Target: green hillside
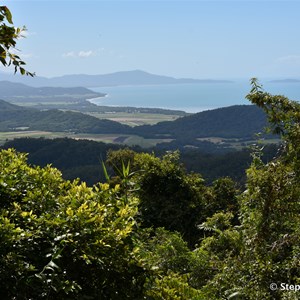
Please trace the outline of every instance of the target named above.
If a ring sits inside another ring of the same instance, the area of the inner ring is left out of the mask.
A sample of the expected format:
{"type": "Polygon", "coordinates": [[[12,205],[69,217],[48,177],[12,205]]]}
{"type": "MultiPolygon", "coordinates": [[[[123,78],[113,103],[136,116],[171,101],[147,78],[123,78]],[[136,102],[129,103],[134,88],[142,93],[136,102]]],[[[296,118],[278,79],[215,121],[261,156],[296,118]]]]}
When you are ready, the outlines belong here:
{"type": "MultiPolygon", "coordinates": [[[[240,147],[245,142],[253,140],[256,134],[263,131],[267,123],[266,116],[262,110],[254,106],[248,105],[234,106],[207,111],[179,118],[174,121],[162,122],[155,125],[148,125],[132,127],[111,120],[98,118],[90,115],[72,111],[50,110],[40,110],[17,106],[0,99],[0,131],[13,131],[20,130],[41,131],[96,134],[125,134],[139,136],[145,139],[155,139],[161,149],[183,149],[187,147],[199,148],[206,152],[216,152],[223,151],[229,147],[240,147]]],[[[122,143],[126,144],[127,140],[125,138],[122,143]]]]}
{"type": "Polygon", "coordinates": [[[267,124],[267,119],[265,114],[261,109],[256,106],[250,105],[237,105],[211,110],[205,111],[181,118],[171,122],[163,122],[150,126],[142,126],[135,128],[137,134],[144,136],[150,137],[166,135],[178,139],[191,139],[207,137],[239,138],[250,137],[257,133],[262,131],[267,124]]]}
{"type": "Polygon", "coordinates": [[[126,133],[130,131],[130,127],[110,120],[103,120],[77,112],[53,110],[41,111],[30,108],[25,108],[14,105],[0,99],[0,131],[12,131],[21,128],[29,130],[61,131],[87,133],[126,133]]]}

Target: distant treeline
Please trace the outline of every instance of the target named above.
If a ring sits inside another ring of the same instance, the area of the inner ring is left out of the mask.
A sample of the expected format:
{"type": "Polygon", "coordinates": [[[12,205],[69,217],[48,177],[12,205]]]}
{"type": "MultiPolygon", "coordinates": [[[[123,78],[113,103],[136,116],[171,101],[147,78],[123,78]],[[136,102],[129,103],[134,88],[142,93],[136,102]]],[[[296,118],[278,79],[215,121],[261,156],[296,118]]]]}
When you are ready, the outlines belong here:
{"type": "MultiPolygon", "coordinates": [[[[43,166],[51,164],[62,171],[64,178],[69,179],[79,178],[91,185],[101,181],[105,181],[101,162],[106,160],[108,151],[113,150],[124,149],[124,146],[84,140],[75,140],[66,138],[50,139],[38,138],[40,139],[28,138],[21,138],[5,143],[4,148],[14,148],[18,151],[28,153],[28,162],[35,165],[43,166]]],[[[188,171],[193,171],[202,175],[206,180],[208,184],[218,178],[228,176],[242,184],[245,180],[245,170],[249,167],[251,160],[250,149],[246,148],[242,150],[225,153],[209,153],[202,150],[186,148],[180,151],[180,160],[188,171]]],[[[277,146],[273,145],[269,145],[264,148],[264,160],[269,162],[276,154],[277,146]]],[[[165,155],[165,150],[159,148],[147,149],[148,152],[154,152],[158,155],[165,155]]],[[[132,149],[137,152],[147,152],[139,147],[133,147],[132,149]]]]}

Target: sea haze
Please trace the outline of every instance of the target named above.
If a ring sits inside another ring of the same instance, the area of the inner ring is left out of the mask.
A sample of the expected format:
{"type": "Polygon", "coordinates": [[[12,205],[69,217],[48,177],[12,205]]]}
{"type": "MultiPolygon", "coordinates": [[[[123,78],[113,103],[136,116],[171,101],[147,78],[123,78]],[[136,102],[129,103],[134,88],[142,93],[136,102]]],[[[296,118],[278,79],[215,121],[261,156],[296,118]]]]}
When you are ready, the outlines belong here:
{"type": "MultiPolygon", "coordinates": [[[[129,86],[122,86],[108,87],[92,88],[92,90],[97,92],[106,93],[106,97],[91,99],[90,101],[98,105],[113,106],[153,107],[160,108],[176,109],[183,110],[187,112],[199,112],[205,110],[240,104],[249,104],[249,102],[245,97],[250,90],[249,81],[234,81],[236,82],[222,83],[179,84],[157,85],[129,86]]],[[[273,94],[279,94],[287,96],[292,100],[300,100],[300,82],[266,82],[263,86],[266,91],[273,94]]]]}

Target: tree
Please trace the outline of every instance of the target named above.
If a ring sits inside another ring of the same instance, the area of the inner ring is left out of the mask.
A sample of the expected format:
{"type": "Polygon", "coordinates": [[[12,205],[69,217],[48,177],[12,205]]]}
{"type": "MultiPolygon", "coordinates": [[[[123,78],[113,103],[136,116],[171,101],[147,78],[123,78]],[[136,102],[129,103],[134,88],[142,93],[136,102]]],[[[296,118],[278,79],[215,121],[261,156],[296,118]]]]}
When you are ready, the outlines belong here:
{"type": "Polygon", "coordinates": [[[0,6],[0,60],[1,64],[5,67],[12,65],[14,66],[15,72],[19,71],[23,75],[35,76],[30,72],[26,71],[24,67],[26,63],[17,55],[12,51],[15,49],[18,39],[22,37],[22,33],[27,29],[25,27],[21,28],[13,26],[12,14],[9,9],[5,6],[0,6]]]}
{"type": "Polygon", "coordinates": [[[187,173],[183,166],[179,163],[179,151],[166,153],[162,158],[157,157],[153,154],[141,153],[136,153],[130,150],[126,149],[125,150],[113,151],[109,151],[107,163],[115,168],[120,169],[121,162],[130,162],[130,167],[134,172],[132,180],[137,184],[138,188],[136,194],[140,201],[139,205],[142,227],[152,227],[156,228],[161,227],[171,231],[176,231],[182,234],[184,239],[191,247],[198,241],[201,234],[197,226],[203,222],[206,218],[204,205],[209,197],[208,189],[204,184],[204,180],[199,174],[187,173]]]}
{"type": "Polygon", "coordinates": [[[234,227],[230,223],[229,215],[217,214],[202,224],[203,228],[214,232],[213,236],[207,238],[202,241],[200,249],[195,252],[201,254],[207,254],[203,265],[207,266],[205,270],[212,266],[214,274],[210,273],[206,284],[203,288],[212,299],[299,299],[298,294],[293,290],[282,289],[282,284],[286,286],[299,284],[300,278],[299,258],[300,226],[300,128],[300,104],[280,95],[272,95],[264,91],[256,79],[252,79],[252,89],[247,98],[253,103],[264,109],[271,124],[270,131],[281,134],[283,145],[280,156],[267,163],[263,162],[261,158],[261,150],[253,153],[253,161],[247,172],[246,190],[238,199],[240,206],[239,214],[240,226],[234,227]]]}
{"type": "Polygon", "coordinates": [[[132,197],[125,199],[123,194],[119,192],[118,185],[111,190],[107,184],[99,184],[93,188],[89,188],[84,184],[80,184],[63,180],[59,171],[48,166],[44,168],[32,168],[26,164],[26,156],[11,150],[3,150],[0,155],[0,286],[3,299],[125,299],[142,299],[143,287],[146,272],[136,257],[134,241],[138,235],[135,217],[137,210],[137,199],[132,197]]]}
{"type": "Polygon", "coordinates": [[[107,184],[98,184],[91,188],[76,181],[72,182],[63,180],[59,171],[49,166],[42,168],[29,166],[26,162],[26,156],[11,149],[0,151],[0,280],[1,298],[6,299],[122,299],[194,299],[193,295],[198,295],[198,291],[192,288],[188,282],[188,264],[190,252],[186,244],[178,234],[159,229],[154,232],[140,228],[137,221],[138,199],[117,184],[112,188],[107,184]]]}

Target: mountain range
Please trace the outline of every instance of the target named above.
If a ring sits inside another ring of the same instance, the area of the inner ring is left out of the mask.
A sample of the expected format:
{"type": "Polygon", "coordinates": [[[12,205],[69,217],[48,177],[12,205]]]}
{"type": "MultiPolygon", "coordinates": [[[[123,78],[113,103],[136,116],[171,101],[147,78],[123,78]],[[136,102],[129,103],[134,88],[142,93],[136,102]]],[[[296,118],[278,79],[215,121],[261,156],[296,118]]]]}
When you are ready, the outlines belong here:
{"type": "Polygon", "coordinates": [[[12,75],[4,73],[0,73],[0,80],[4,80],[9,81],[23,83],[33,87],[83,87],[96,87],[111,86],[134,85],[157,85],[170,84],[203,83],[229,83],[232,81],[224,80],[198,79],[186,78],[177,78],[152,74],[141,70],[134,70],[132,71],[124,71],[107,74],[95,75],[76,74],[50,78],[35,76],[37,77],[28,77],[17,75],[12,75]]]}

